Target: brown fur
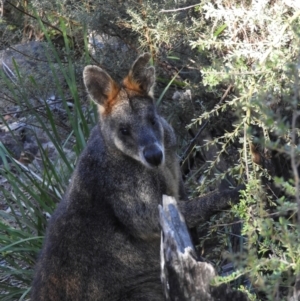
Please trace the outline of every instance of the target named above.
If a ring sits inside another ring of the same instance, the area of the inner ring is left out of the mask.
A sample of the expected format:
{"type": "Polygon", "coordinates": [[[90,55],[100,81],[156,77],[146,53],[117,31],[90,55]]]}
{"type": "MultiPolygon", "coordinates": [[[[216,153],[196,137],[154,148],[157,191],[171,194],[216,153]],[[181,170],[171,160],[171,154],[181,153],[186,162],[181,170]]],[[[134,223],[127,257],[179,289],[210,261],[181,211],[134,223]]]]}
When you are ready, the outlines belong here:
{"type": "MultiPolygon", "coordinates": [[[[171,127],[156,111],[152,94],[155,78],[154,67],[146,67],[151,55],[145,53],[135,61],[128,75],[120,86],[101,68],[94,66],[87,66],[83,73],[85,85],[91,97],[99,107],[99,123],[92,131],[86,147],[80,157],[65,195],[50,219],[43,248],[37,263],[32,289],[32,301],[160,301],[164,300],[163,291],[160,279],[160,233],[158,207],[164,193],[179,199],[185,198],[176,151],[176,138],[171,127]]],[[[178,203],[191,226],[202,220],[200,200],[178,203]]]]}

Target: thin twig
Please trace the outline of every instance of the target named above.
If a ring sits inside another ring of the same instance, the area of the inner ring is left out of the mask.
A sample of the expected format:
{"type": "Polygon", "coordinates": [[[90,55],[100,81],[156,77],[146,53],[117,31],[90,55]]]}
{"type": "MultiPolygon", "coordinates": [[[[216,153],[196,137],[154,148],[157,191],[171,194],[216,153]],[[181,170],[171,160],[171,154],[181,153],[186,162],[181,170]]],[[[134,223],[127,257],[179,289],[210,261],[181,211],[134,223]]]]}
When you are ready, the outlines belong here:
{"type": "Polygon", "coordinates": [[[245,167],[245,171],[248,183],[250,179],[249,170],[247,155],[247,126],[245,123],[244,128],[244,136],[243,140],[244,138],[243,149],[244,155],[245,167]]]}
{"type": "MultiPolygon", "coordinates": [[[[299,89],[298,87],[299,83],[299,79],[298,68],[297,69],[295,65],[294,78],[295,78],[294,85],[294,104],[293,102],[294,108],[292,118],[291,140],[292,140],[290,152],[291,160],[291,166],[293,171],[295,186],[295,196],[297,204],[298,214],[297,212],[298,219],[298,223],[300,223],[300,182],[298,169],[299,163],[298,164],[296,160],[297,136],[296,131],[297,127],[296,125],[297,119],[300,115],[300,113],[297,109],[299,93],[299,89]]],[[[300,55],[298,58],[298,63],[300,60],[300,55]]]]}
{"type": "MultiPolygon", "coordinates": [[[[49,60],[46,60],[40,59],[35,56],[30,55],[24,52],[18,50],[12,46],[7,45],[9,46],[6,47],[26,57],[35,61],[41,61],[39,62],[49,63],[49,60]]],[[[61,61],[61,63],[69,63],[66,61],[61,61]]],[[[3,42],[2,44],[4,44],[3,42]]]]}
{"type": "Polygon", "coordinates": [[[176,9],[164,10],[159,11],[159,13],[164,13],[175,12],[189,9],[200,5],[201,4],[197,4],[193,5],[181,8],[176,9]]]}
{"type": "MultiPolygon", "coordinates": [[[[190,142],[188,146],[181,157],[181,161],[183,161],[187,159],[190,153],[194,147],[196,143],[198,138],[205,128],[207,126],[208,122],[207,120],[199,130],[196,135],[190,142]]],[[[220,105],[225,99],[228,95],[228,94],[233,87],[233,86],[234,85],[230,84],[227,89],[222,96],[220,100],[217,105],[220,105]]]]}
{"type": "MultiPolygon", "coordinates": [[[[36,17],[29,13],[19,8],[10,2],[11,1],[6,1],[6,2],[17,10],[30,17],[36,20],[38,20],[37,17],[36,17]]],[[[41,19],[41,22],[46,25],[56,30],[62,34],[63,35],[62,29],[61,31],[58,27],[57,27],[48,22],[41,19]]]]}
{"type": "Polygon", "coordinates": [[[184,152],[182,156],[181,157],[181,161],[183,161],[187,158],[194,147],[196,143],[198,138],[205,128],[207,126],[208,122],[209,121],[206,121],[199,130],[196,135],[190,142],[187,148],[184,152]]]}
{"type": "MultiPolygon", "coordinates": [[[[47,106],[45,105],[51,106],[58,103],[60,103],[64,100],[56,100],[58,101],[54,101],[50,104],[43,104],[39,105],[29,108],[27,108],[20,110],[9,112],[7,112],[3,114],[1,114],[1,116],[5,116],[8,115],[24,113],[25,112],[38,109],[47,106]]],[[[72,100],[72,98],[68,99],[65,100],[67,101],[72,100]]]]}
{"type": "MultiPolygon", "coordinates": [[[[244,220],[239,220],[232,222],[228,223],[224,223],[216,224],[212,226],[211,227],[211,228],[215,228],[227,226],[230,226],[238,224],[242,224],[246,221],[244,220]]],[[[282,217],[286,215],[282,212],[274,212],[272,213],[266,214],[261,216],[261,218],[265,218],[265,219],[269,218],[282,217]]],[[[225,210],[222,212],[226,212],[225,210]]],[[[227,212],[229,212],[228,210],[227,212]]]]}
{"type": "Polygon", "coordinates": [[[7,77],[16,85],[17,85],[17,78],[13,71],[9,68],[4,61],[2,61],[3,69],[4,72],[7,77]]]}
{"type": "Polygon", "coordinates": [[[230,84],[227,89],[224,93],[219,102],[218,105],[222,103],[225,99],[230,91],[233,87],[233,86],[234,85],[230,84]]]}

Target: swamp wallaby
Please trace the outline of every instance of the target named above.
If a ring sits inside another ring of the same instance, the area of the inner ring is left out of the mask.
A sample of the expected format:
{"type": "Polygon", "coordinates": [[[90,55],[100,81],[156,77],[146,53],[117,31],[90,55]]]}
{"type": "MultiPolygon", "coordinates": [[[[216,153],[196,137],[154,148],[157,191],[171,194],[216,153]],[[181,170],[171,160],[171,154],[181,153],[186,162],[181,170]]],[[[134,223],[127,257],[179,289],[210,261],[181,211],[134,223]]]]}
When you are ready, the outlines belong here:
{"type": "MultiPolygon", "coordinates": [[[[96,66],[86,66],[83,73],[84,82],[89,95],[98,104],[100,119],[99,123],[92,131],[87,146],[80,157],[65,196],[50,219],[43,248],[37,263],[32,289],[32,301],[101,301],[164,301],[162,285],[160,279],[160,232],[158,206],[164,194],[172,196],[179,200],[185,198],[176,150],[176,138],[170,125],[157,113],[153,98],[153,88],[155,81],[155,69],[147,66],[150,56],[147,52],[138,58],[121,84],[117,84],[105,71],[96,66]]],[[[230,197],[237,198],[237,192],[227,191],[218,196],[178,202],[179,206],[189,225],[193,226],[202,221],[211,210],[221,209],[230,197]]]]}

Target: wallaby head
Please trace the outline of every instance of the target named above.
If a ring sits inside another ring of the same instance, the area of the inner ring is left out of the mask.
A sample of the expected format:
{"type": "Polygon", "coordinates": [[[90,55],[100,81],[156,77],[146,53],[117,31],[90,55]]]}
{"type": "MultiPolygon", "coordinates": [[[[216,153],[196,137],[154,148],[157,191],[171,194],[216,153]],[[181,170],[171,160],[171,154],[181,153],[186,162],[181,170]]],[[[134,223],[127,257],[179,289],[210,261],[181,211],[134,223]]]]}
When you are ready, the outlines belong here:
{"type": "Polygon", "coordinates": [[[161,119],[157,113],[153,98],[153,89],[155,81],[155,72],[154,68],[147,65],[151,56],[148,52],[138,58],[133,64],[128,74],[123,80],[121,84],[116,83],[107,72],[96,66],[86,66],[83,73],[84,82],[87,90],[91,97],[98,106],[100,117],[100,124],[102,133],[108,148],[113,148],[151,168],[159,166],[163,164],[165,160],[163,138],[163,129],[161,119]]]}

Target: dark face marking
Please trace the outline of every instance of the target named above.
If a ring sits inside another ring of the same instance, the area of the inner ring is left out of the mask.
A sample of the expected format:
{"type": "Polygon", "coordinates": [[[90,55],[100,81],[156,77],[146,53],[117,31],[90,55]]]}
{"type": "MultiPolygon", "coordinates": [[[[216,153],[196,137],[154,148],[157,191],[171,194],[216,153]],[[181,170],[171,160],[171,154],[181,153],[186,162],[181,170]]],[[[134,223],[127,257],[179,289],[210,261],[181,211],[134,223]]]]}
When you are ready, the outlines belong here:
{"type": "Polygon", "coordinates": [[[147,167],[156,167],[163,163],[164,159],[163,134],[162,126],[159,121],[159,117],[157,114],[153,101],[150,97],[135,97],[131,98],[128,98],[127,101],[123,101],[115,106],[111,114],[102,119],[102,130],[106,132],[114,146],[120,150],[125,154],[139,161],[147,167]]]}

